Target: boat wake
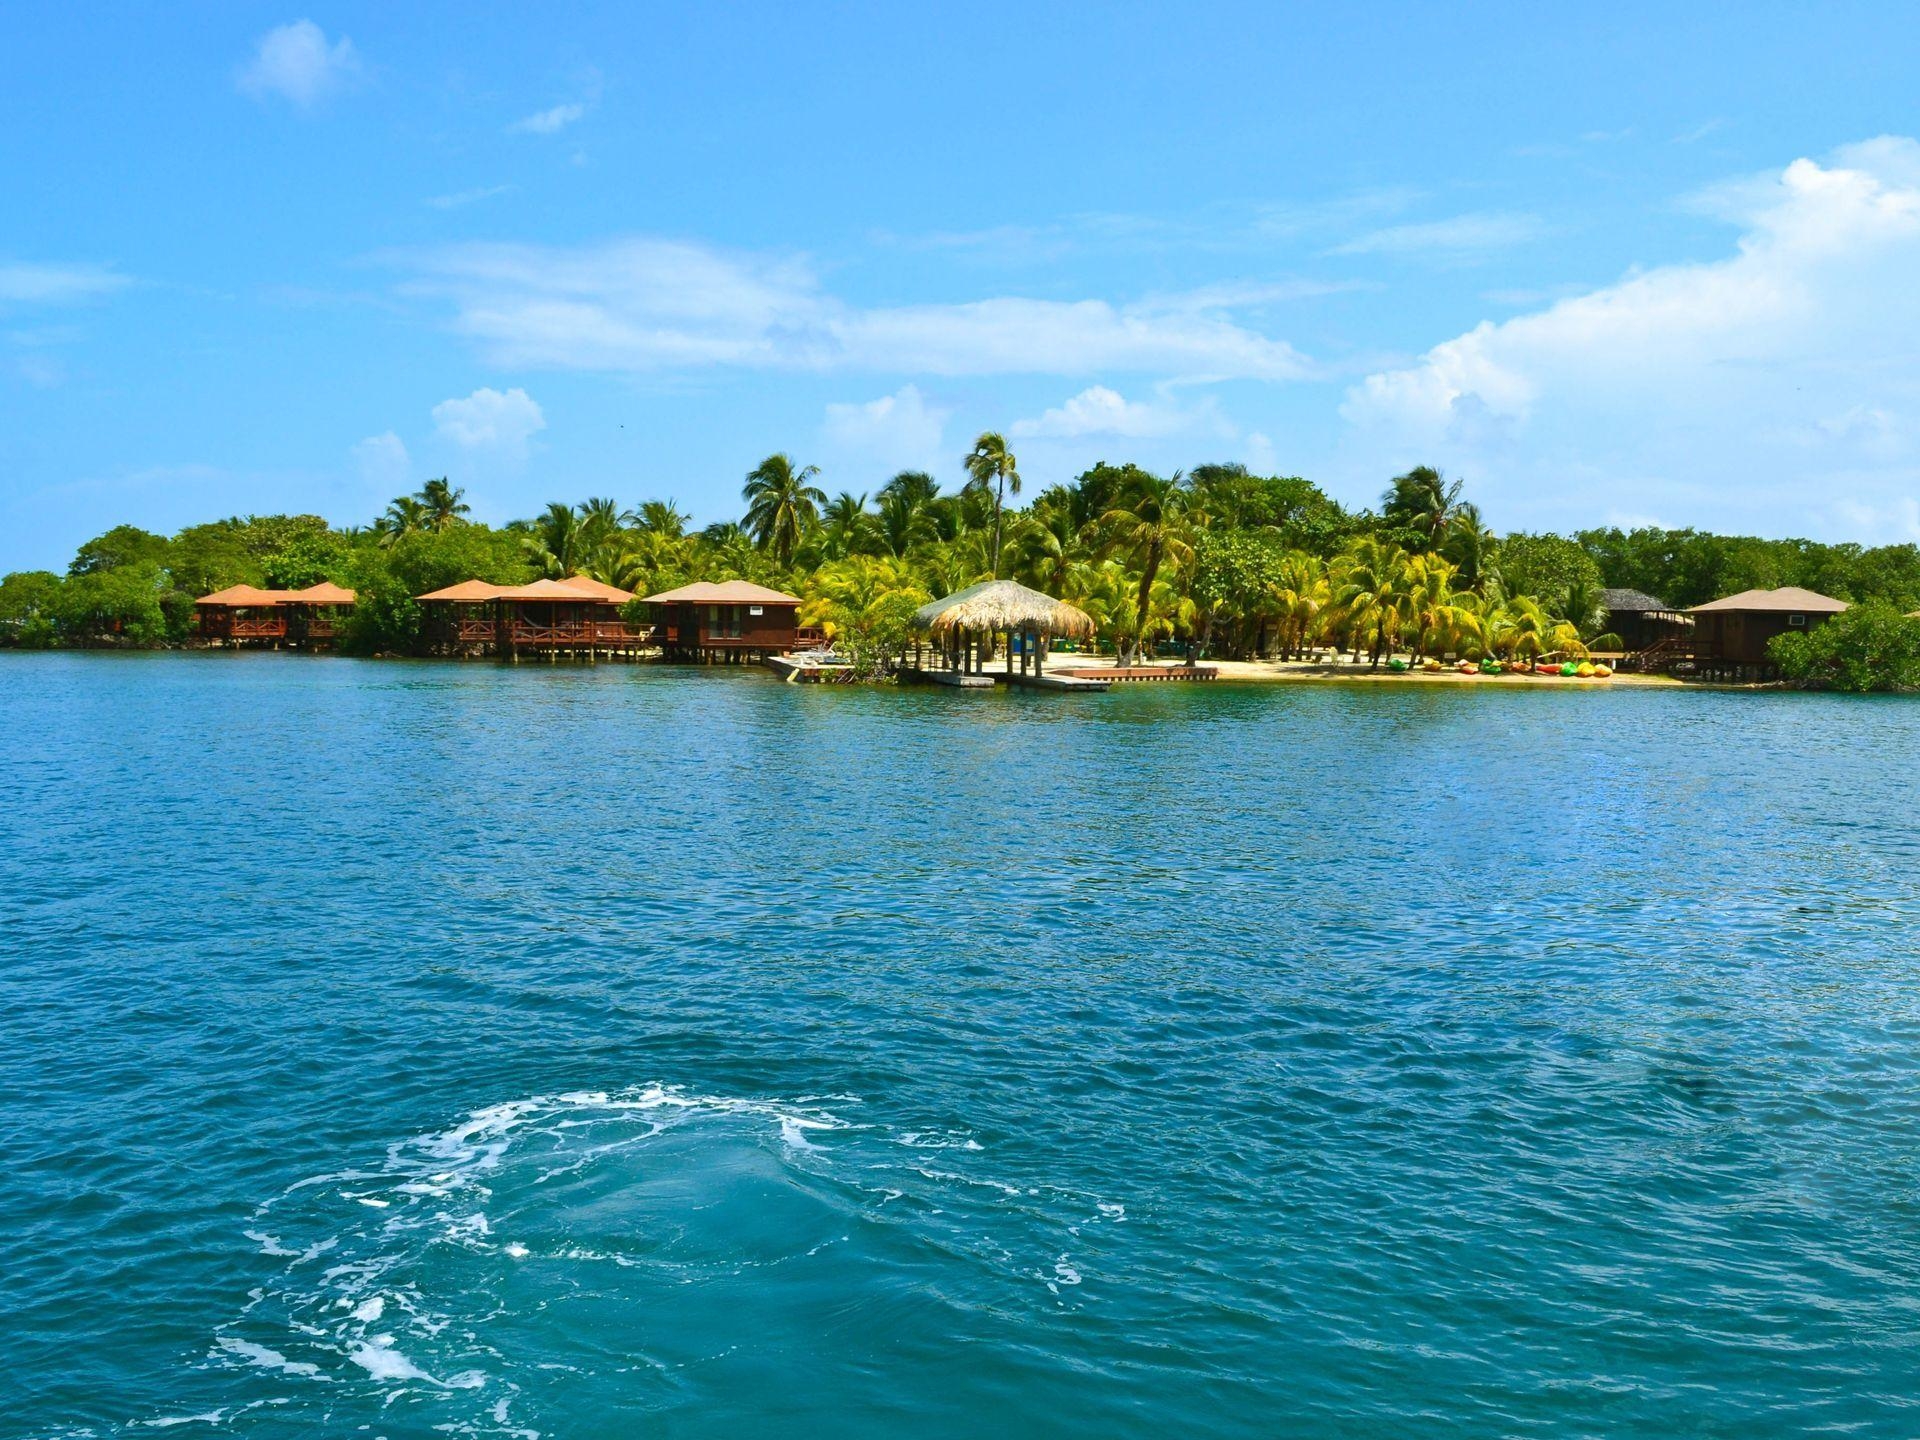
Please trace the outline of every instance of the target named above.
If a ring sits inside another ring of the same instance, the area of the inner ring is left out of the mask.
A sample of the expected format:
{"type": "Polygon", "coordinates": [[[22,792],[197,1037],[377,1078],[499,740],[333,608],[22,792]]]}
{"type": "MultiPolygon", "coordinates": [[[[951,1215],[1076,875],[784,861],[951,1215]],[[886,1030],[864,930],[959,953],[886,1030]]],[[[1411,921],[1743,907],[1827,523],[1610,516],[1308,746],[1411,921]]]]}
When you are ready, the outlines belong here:
{"type": "Polygon", "coordinates": [[[991,1150],[965,1130],[898,1130],[862,1120],[857,1097],[734,1098],[653,1086],[526,1098],[477,1110],[451,1128],[392,1144],[381,1163],[306,1178],[258,1208],[244,1234],[279,1267],[211,1341],[205,1367],[245,1373],[244,1400],[210,1423],[250,1429],[367,1419],[456,1434],[534,1437],[589,1417],[567,1399],[586,1375],[621,1395],[622,1416],[702,1402],[744,1356],[760,1368],[830,1364],[850,1314],[880,1307],[895,1343],[943,1344],[981,1304],[1002,1313],[1080,1307],[1099,1281],[1100,1229],[1125,1222],[1125,1208],[1111,1200],[991,1173],[991,1150]]]}

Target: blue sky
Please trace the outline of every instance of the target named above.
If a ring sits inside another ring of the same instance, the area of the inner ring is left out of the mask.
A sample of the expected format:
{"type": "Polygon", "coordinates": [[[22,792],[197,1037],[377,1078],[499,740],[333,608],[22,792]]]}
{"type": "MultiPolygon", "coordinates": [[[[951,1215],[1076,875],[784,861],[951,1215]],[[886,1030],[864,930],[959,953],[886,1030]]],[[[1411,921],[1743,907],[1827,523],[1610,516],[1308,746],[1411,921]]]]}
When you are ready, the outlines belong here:
{"type": "Polygon", "coordinates": [[[449,474],[489,521],[532,513],[552,498],[673,496],[703,521],[736,515],[742,474],[776,448],[821,466],[828,490],[871,491],[904,465],[954,482],[976,431],[1010,431],[1030,490],[1105,458],[1170,469],[1216,459],[1309,476],[1356,504],[1420,461],[1463,477],[1497,529],[1649,522],[1881,542],[1920,538],[1920,107],[1920,30],[1904,5],[1478,6],[968,6],[84,7],[9,6],[0,67],[0,569],[63,565],[78,541],[121,519],[163,530],[231,513],[306,509],[360,524],[429,475],[449,474]]]}

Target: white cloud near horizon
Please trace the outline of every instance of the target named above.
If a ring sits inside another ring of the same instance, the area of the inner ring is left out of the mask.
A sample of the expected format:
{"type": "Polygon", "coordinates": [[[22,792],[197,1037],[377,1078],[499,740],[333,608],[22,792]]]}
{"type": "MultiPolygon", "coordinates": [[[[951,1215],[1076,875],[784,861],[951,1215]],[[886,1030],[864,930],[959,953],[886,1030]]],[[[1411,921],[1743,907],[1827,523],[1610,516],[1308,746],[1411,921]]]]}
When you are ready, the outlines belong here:
{"type": "Polygon", "coordinates": [[[362,439],[351,448],[351,457],[362,480],[370,487],[382,493],[397,493],[412,488],[412,461],[406,446],[396,433],[390,430],[362,439]]]}
{"type": "Polygon", "coordinates": [[[103,266],[80,263],[33,263],[0,261],[0,304],[43,305],[72,304],[94,299],[131,284],[129,278],[103,266]]]}
{"type": "Polygon", "coordinates": [[[1533,213],[1480,212],[1429,222],[1403,224],[1373,230],[1337,245],[1328,253],[1338,255],[1399,255],[1426,256],[1454,260],[1511,248],[1537,240],[1549,232],[1544,221],[1533,213]]]}
{"type": "Polygon", "coordinates": [[[463,191],[428,197],[424,203],[429,207],[442,210],[455,209],[511,193],[518,187],[505,183],[484,187],[478,187],[463,191]]]}
{"type": "Polygon", "coordinates": [[[893,393],[865,403],[831,403],[826,406],[823,434],[828,443],[886,467],[932,469],[942,460],[945,425],[952,411],[929,401],[917,385],[909,383],[893,393]]]}
{"type": "Polygon", "coordinates": [[[1189,409],[1170,402],[1130,401],[1110,387],[1095,385],[1084,390],[1037,417],[1019,420],[1010,427],[1011,436],[1065,439],[1104,436],[1138,439],[1165,438],[1207,428],[1217,435],[1234,433],[1209,400],[1189,409]]]}
{"type": "Polygon", "coordinates": [[[518,133],[548,135],[556,133],[583,118],[586,113],[586,105],[577,101],[555,105],[549,108],[527,115],[507,126],[508,133],[518,133]]]}
{"type": "Polygon", "coordinates": [[[1917,538],[1904,518],[1920,485],[1920,286],[1920,142],[1891,136],[1844,147],[1824,162],[1799,158],[1779,172],[1707,191],[1695,205],[1741,227],[1734,253],[1720,260],[1660,266],[1502,322],[1486,322],[1429,350],[1413,365],[1370,375],[1347,392],[1342,408],[1358,447],[1401,463],[1427,459],[1492,485],[1511,511],[1595,512],[1605,506],[1635,513],[1689,512],[1710,504],[1728,522],[1767,530],[1857,531],[1861,515],[1883,515],[1890,536],[1917,538]]]}
{"type": "Polygon", "coordinates": [[[688,242],[642,237],[577,248],[483,243],[411,257],[419,276],[408,288],[453,303],[456,326],[499,365],[637,373],[724,367],[956,376],[1019,374],[1088,375],[1146,372],[1195,379],[1299,380],[1313,372],[1309,361],[1285,341],[1262,334],[1235,312],[1243,307],[1201,294],[1122,303],[1001,296],[960,302],[863,307],[827,292],[803,257],[730,253],[688,242]]]}
{"type": "Polygon", "coordinates": [[[253,57],[238,73],[237,83],[242,92],[259,101],[276,94],[301,109],[309,109],[360,71],[359,54],[345,35],[332,44],[316,23],[304,18],[269,30],[258,42],[253,57]]]}
{"type": "Polygon", "coordinates": [[[462,398],[451,398],[433,407],[432,414],[439,435],[470,452],[484,452],[515,463],[526,458],[532,437],[547,426],[543,411],[526,390],[516,387],[503,392],[485,386],[462,398]]]}

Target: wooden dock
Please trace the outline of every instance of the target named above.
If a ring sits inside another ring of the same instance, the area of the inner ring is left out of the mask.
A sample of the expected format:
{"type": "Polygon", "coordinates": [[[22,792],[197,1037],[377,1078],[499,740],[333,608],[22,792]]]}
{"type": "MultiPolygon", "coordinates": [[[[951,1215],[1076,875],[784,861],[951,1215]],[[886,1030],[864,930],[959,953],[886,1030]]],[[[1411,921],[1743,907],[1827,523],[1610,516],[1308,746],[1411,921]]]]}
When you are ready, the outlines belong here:
{"type": "Polygon", "coordinates": [[[996,682],[995,677],[989,674],[968,672],[954,669],[930,667],[906,667],[899,672],[902,679],[910,682],[935,684],[958,688],[991,689],[996,682]]]}
{"type": "Polygon", "coordinates": [[[1025,688],[1061,691],[1104,691],[1110,688],[1111,681],[1086,673],[1060,673],[1024,674],[1016,672],[1011,675],[998,675],[991,677],[1010,685],[1025,688]]]}
{"type": "Polygon", "coordinates": [[[1064,677],[1087,681],[1103,682],[1102,688],[1111,683],[1139,683],[1173,681],[1208,681],[1217,679],[1219,672],[1217,667],[1200,665],[1193,666],[1181,665],[1151,665],[1120,667],[1099,667],[1080,669],[1061,669],[1045,678],[1064,677]]]}

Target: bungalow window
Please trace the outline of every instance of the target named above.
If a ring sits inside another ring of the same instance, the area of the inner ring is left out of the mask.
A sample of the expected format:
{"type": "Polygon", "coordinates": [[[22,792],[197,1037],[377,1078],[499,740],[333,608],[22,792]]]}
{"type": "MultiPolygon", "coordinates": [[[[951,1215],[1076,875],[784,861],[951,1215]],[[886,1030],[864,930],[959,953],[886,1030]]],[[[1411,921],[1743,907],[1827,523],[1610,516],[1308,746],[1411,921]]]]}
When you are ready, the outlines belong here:
{"type": "Polygon", "coordinates": [[[1791,628],[1805,628],[1807,623],[1805,614],[1789,614],[1787,618],[1787,625],[1791,628]]]}

